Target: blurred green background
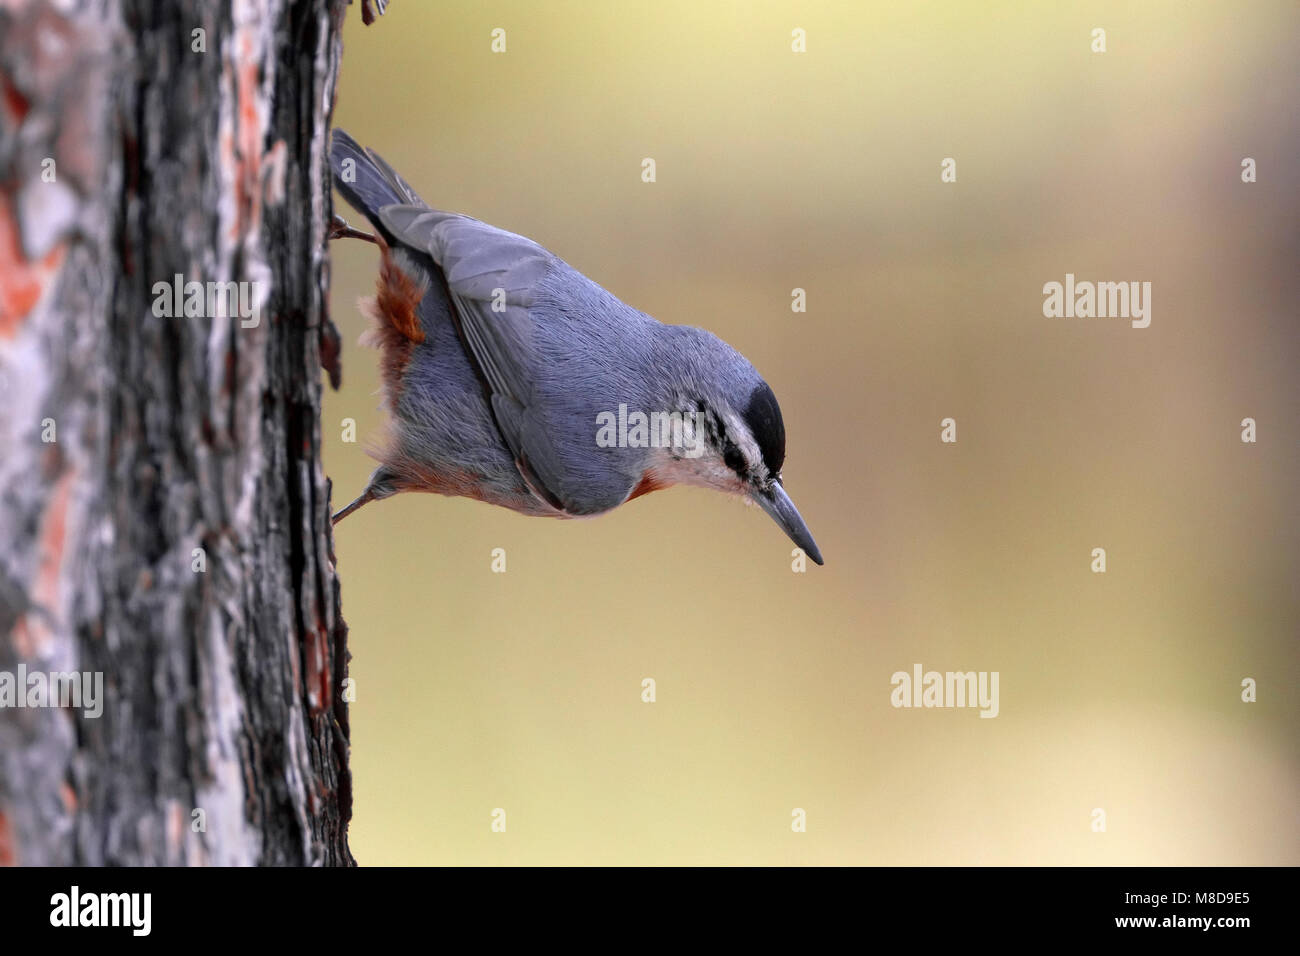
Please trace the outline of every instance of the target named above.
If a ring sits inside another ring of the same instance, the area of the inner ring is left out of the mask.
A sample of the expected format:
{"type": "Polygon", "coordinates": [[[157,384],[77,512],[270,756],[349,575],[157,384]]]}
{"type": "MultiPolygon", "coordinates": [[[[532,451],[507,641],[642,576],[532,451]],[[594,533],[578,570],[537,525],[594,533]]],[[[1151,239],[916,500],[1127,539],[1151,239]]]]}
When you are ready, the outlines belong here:
{"type": "MultiPolygon", "coordinates": [[[[335,123],[387,157],[430,202],[532,237],[628,302],[666,322],[706,326],[749,356],[778,393],[789,433],[786,485],[821,545],[828,566],[792,574],[789,542],[760,510],[703,490],[672,488],[590,522],[528,519],[466,499],[408,495],[365,507],[336,530],[357,700],[353,707],[354,853],[363,864],[1297,864],[1300,591],[1298,227],[1300,8],[1294,3],[438,3],[397,0],[372,28],[349,9],[335,123]],[[928,669],[1000,671],[1001,714],[891,708],[890,676],[919,662],[928,669]],[[1152,326],[1135,330],[1123,319],[1045,319],[1042,286],[1070,272],[1082,279],[1152,282],[1152,326]],[[957,419],[958,444],[940,444],[940,419],[957,419]],[[1244,417],[1258,420],[1258,444],[1240,442],[1244,417]],[[1244,677],[1259,681],[1258,703],[1240,702],[1244,677]],[[1092,548],[1107,549],[1108,573],[1091,573],[1092,548]],[[1259,182],[1241,183],[1242,158],[1256,159],[1259,182]],[[791,312],[792,288],[807,289],[808,312],[791,312]],[[1107,53],[1090,52],[1092,28],[1106,29],[1107,53]],[[491,549],[506,549],[507,573],[491,573],[491,549]],[[957,183],[939,181],[944,157],[957,160],[957,183]],[[642,158],[656,159],[658,182],[641,182],[642,158]],[[790,831],[794,807],[808,811],[807,833],[790,831]],[[807,53],[791,53],[793,28],[807,30],[807,53]],[[640,701],[644,677],[657,680],[657,703],[640,701]],[[495,807],[507,810],[507,833],[490,831],[495,807]],[[1107,832],[1091,832],[1093,807],[1107,811],[1107,832]],[[495,27],[506,29],[506,53],[490,52],[495,27]]],[[[379,434],[376,353],[355,345],[378,259],[372,245],[334,242],[332,308],[344,338],[344,389],[326,396],[323,425],[336,508],[360,491],[373,464],[362,449],[379,434]],[[342,419],[357,420],[359,443],[341,441],[342,419]]]]}

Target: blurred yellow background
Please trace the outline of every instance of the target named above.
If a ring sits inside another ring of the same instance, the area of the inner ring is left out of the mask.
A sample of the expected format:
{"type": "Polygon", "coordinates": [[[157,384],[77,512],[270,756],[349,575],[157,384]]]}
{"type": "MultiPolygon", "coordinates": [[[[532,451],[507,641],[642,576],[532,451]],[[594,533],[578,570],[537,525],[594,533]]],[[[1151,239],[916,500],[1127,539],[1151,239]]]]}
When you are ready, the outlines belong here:
{"type": "MultiPolygon", "coordinates": [[[[627,302],[668,323],[708,327],[750,358],[779,395],[789,435],[786,482],[828,561],[792,574],[789,541],[761,511],[703,490],[672,488],[592,521],[533,520],[468,500],[410,494],[367,506],[337,528],[337,553],[358,697],[352,709],[353,851],[362,864],[1300,864],[1297,648],[1300,608],[1298,224],[1300,9],[1294,2],[1055,3],[397,2],[369,29],[350,8],[335,122],[391,161],[428,201],[534,238],[627,302]],[[892,708],[890,675],[918,663],[927,669],[1000,671],[1000,714],[892,708]],[[1151,281],[1152,322],[1044,318],[1042,286],[1067,274],[1098,281],[1151,281]],[[957,420],[957,444],[939,442],[944,417],[957,420]],[[1256,159],[1259,182],[1241,183],[1242,158],[1256,159]],[[1258,444],[1239,440],[1246,416],[1258,421],[1258,444]],[[1106,548],[1108,572],[1091,573],[1092,548],[1106,548]],[[491,549],[506,549],[507,573],[491,573],[491,549]],[[1258,680],[1258,703],[1240,701],[1245,677],[1258,680]],[[943,158],[956,159],[957,183],[939,181],[943,158]],[[641,182],[642,158],[656,159],[657,183],[641,182]],[[807,833],[791,832],[792,809],[807,810],[807,833]],[[807,313],[791,312],[793,288],[807,290],[807,313]],[[658,702],[641,702],[644,677],[657,680],[658,702]],[[807,31],[807,53],[791,52],[792,29],[807,31]],[[1091,52],[1093,27],[1106,30],[1106,53],[1091,52]],[[490,51],[495,27],[506,30],[506,53],[490,51]],[[507,811],[507,833],[491,832],[496,807],[507,811]],[[1092,832],[1093,808],[1106,810],[1106,833],[1092,832]]],[[[323,427],[336,508],[359,493],[373,465],[362,446],[379,431],[376,354],[355,345],[378,258],[372,245],[334,242],[332,311],[344,337],[344,389],[326,396],[323,427]],[[359,443],[341,441],[342,419],[356,419],[359,443]]]]}

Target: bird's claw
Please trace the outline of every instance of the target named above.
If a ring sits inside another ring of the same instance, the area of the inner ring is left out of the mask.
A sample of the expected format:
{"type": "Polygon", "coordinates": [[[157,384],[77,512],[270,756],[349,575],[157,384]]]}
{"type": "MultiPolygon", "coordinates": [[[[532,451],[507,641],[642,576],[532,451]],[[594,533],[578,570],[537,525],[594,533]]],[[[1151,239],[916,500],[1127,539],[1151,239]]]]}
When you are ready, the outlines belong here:
{"type": "Polygon", "coordinates": [[[374,243],[379,242],[374,235],[352,228],[341,215],[335,214],[332,219],[328,238],[332,240],[340,238],[353,238],[360,239],[374,243]]]}

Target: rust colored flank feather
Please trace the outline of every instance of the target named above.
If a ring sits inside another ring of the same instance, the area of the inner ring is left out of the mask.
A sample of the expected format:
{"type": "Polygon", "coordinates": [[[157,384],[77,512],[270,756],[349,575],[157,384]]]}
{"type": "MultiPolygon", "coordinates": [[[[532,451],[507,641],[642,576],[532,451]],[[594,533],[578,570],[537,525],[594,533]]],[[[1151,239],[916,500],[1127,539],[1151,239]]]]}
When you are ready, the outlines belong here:
{"type": "Polygon", "coordinates": [[[625,501],[629,501],[646,494],[669,487],[669,483],[661,480],[650,471],[646,471],[640,481],[625,501]]]}
{"type": "Polygon", "coordinates": [[[372,320],[372,327],[364,338],[365,344],[377,347],[381,353],[381,376],[386,393],[392,401],[400,395],[405,372],[413,348],[424,341],[425,336],[418,314],[418,307],[428,286],[412,278],[398,263],[386,244],[380,239],[381,261],[375,296],[362,302],[362,309],[372,320]]]}

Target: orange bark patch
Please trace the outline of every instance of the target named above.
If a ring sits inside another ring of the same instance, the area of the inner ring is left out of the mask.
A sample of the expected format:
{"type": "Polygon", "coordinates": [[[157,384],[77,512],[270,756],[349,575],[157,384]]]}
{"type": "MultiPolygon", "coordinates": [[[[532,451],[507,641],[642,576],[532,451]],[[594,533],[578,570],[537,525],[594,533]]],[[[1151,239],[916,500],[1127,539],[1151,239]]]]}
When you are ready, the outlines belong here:
{"type": "Polygon", "coordinates": [[[71,487],[71,474],[65,474],[58,480],[44,513],[39,539],[40,561],[33,593],[34,602],[51,610],[55,607],[58,594],[59,572],[64,555],[67,530],[67,518],[71,487]]]}
{"type": "Polygon", "coordinates": [[[26,97],[6,77],[0,76],[0,85],[3,89],[3,103],[11,124],[15,127],[23,120],[29,111],[30,105],[26,97]]]}
{"type": "MultiPolygon", "coordinates": [[[[60,572],[66,545],[68,512],[73,475],[65,474],[58,481],[45,508],[38,537],[39,562],[31,591],[31,604],[51,615],[57,614],[60,582],[60,572]]],[[[50,636],[49,628],[39,613],[28,612],[18,619],[12,631],[15,648],[22,657],[30,659],[40,654],[50,636]]]]}
{"type": "Polygon", "coordinates": [[[306,669],[306,688],[310,711],[315,714],[331,705],[331,675],[327,664],[330,658],[329,635],[323,623],[317,618],[313,627],[308,630],[304,650],[306,669]]]}
{"type": "Polygon", "coordinates": [[[29,262],[23,254],[17,220],[12,214],[9,198],[0,191],[0,338],[12,339],[28,314],[39,300],[44,290],[57,272],[63,260],[65,245],[59,242],[40,262],[29,262]]]}
{"type": "Polygon", "coordinates": [[[235,182],[237,205],[237,233],[254,232],[260,228],[261,206],[260,186],[262,154],[261,143],[264,127],[258,77],[259,64],[249,28],[242,28],[238,31],[236,76],[237,124],[236,142],[239,152],[239,162],[235,182]]]}
{"type": "Polygon", "coordinates": [[[4,812],[0,810],[0,866],[12,867],[17,865],[17,856],[7,816],[4,812]]]}

